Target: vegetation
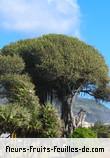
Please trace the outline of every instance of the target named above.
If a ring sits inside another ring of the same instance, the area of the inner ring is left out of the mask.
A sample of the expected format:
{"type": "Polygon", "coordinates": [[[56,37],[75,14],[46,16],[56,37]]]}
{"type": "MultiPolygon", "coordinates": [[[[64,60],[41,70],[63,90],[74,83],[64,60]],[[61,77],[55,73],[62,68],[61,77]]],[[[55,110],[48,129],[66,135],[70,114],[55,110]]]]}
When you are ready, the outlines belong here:
{"type": "Polygon", "coordinates": [[[8,55],[9,56],[2,56],[1,54],[0,59],[0,74],[3,74],[1,75],[6,74],[10,74],[8,73],[12,74],[17,73],[15,74],[20,74],[24,71],[25,67],[25,63],[24,63],[23,59],[16,55],[15,55],[12,57],[8,55]]]}
{"type": "Polygon", "coordinates": [[[95,100],[88,98],[83,98],[79,97],[76,99],[76,103],[74,107],[73,111],[76,115],[80,110],[80,109],[84,109],[86,112],[86,116],[85,120],[86,119],[85,121],[93,123],[95,123],[97,120],[101,122],[108,123],[110,122],[110,109],[105,106],[104,106],[103,102],[96,102],[95,100]]]}
{"type": "Polygon", "coordinates": [[[41,117],[40,115],[42,124],[42,130],[43,130],[41,134],[41,137],[60,137],[61,135],[61,122],[57,112],[53,106],[49,103],[47,103],[46,106],[42,107],[41,112],[41,117]]]}
{"type": "Polygon", "coordinates": [[[53,137],[60,137],[61,134],[60,131],[61,128],[60,119],[57,118],[57,115],[55,109],[50,105],[46,106],[48,107],[43,107],[43,111],[40,110],[42,109],[35,108],[35,107],[31,109],[22,106],[18,104],[10,104],[6,106],[0,106],[0,134],[5,133],[7,133],[6,132],[11,134],[16,133],[16,136],[19,137],[25,138],[27,137],[31,138],[32,137],[53,137]]]}
{"type": "Polygon", "coordinates": [[[90,128],[79,128],[75,129],[76,130],[72,133],[71,137],[74,138],[97,138],[97,134],[90,128]]]}
{"type": "Polygon", "coordinates": [[[28,130],[29,126],[29,122],[31,117],[31,115],[28,109],[20,106],[17,104],[10,104],[12,105],[3,106],[5,105],[1,106],[0,107],[0,133],[3,134],[1,133],[5,133],[7,132],[11,134],[15,132],[16,132],[17,136],[18,137],[26,127],[28,130]]]}
{"type": "MultiPolygon", "coordinates": [[[[0,71],[2,75],[0,79],[1,84],[5,87],[7,94],[8,99],[13,103],[16,102],[23,106],[28,107],[35,107],[39,104],[44,105],[46,104],[48,94],[51,98],[51,103],[53,98],[55,94],[62,104],[62,118],[64,122],[65,130],[71,133],[75,127],[73,121],[72,106],[75,102],[75,99],[78,94],[83,92],[95,97],[97,99],[108,100],[109,88],[107,88],[109,80],[108,79],[108,68],[103,58],[97,50],[91,46],[81,41],[76,38],[70,37],[63,35],[58,35],[52,34],[50,35],[46,35],[42,37],[36,39],[20,41],[16,42],[4,47],[1,51],[1,63],[3,62],[4,66],[0,68],[0,71]],[[31,80],[26,76],[26,72],[30,76],[31,80]],[[15,63],[17,63],[15,68],[11,66],[15,63]],[[39,100],[40,103],[38,103],[38,96],[39,100]]],[[[41,114],[45,129],[43,135],[41,134],[42,137],[51,137],[58,136],[57,131],[59,124],[58,125],[54,131],[54,126],[57,122],[56,115],[53,109],[48,106],[40,110],[45,112],[41,114]],[[53,117],[48,114],[49,109],[53,113],[53,117]]]]}
{"type": "Polygon", "coordinates": [[[104,125],[104,124],[100,122],[96,122],[96,123],[93,128],[93,130],[97,133],[97,137],[100,138],[110,138],[110,125],[104,125]]]}
{"type": "Polygon", "coordinates": [[[4,88],[3,92],[2,90],[2,95],[7,97],[10,103],[16,103],[16,102],[22,105],[23,106],[32,107],[34,105],[38,105],[39,100],[37,96],[35,95],[34,86],[31,81],[29,77],[27,76],[29,75],[22,75],[12,74],[14,75],[6,74],[8,75],[4,75],[0,77],[0,83],[4,88]]]}

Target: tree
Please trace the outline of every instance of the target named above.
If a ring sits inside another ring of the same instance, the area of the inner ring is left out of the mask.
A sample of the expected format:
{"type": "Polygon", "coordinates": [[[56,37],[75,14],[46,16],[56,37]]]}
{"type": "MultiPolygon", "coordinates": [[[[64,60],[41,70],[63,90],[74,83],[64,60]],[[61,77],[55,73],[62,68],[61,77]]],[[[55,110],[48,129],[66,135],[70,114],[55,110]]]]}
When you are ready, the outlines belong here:
{"type": "MultiPolygon", "coordinates": [[[[5,46],[1,51],[3,55],[10,55],[12,56],[16,54],[23,58],[25,62],[26,66],[26,71],[30,74],[32,78],[34,83],[38,86],[37,93],[40,99],[40,103],[45,103],[47,99],[47,95],[50,95],[52,101],[54,91],[62,104],[62,118],[65,124],[65,128],[70,134],[75,127],[73,121],[74,117],[72,113],[72,105],[75,104],[75,99],[78,94],[82,92],[88,94],[92,96],[97,97],[97,90],[102,88],[106,89],[108,81],[108,68],[102,56],[98,51],[98,50],[76,38],[70,37],[63,35],[58,35],[52,34],[50,35],[46,35],[37,39],[19,41],[8,46],[5,46]]],[[[105,99],[105,97],[99,95],[98,99],[105,99]]]]}
{"type": "Polygon", "coordinates": [[[0,133],[3,133],[8,132],[11,136],[13,133],[18,137],[23,137],[21,138],[32,137],[59,137],[60,135],[60,119],[57,118],[58,116],[55,109],[50,105],[46,106],[45,108],[42,104],[42,106],[40,106],[38,97],[35,95],[34,86],[31,81],[31,80],[28,75],[10,74],[0,76],[0,83],[3,87],[1,93],[2,97],[7,97],[9,102],[4,106],[0,105],[0,133]]]}
{"type": "Polygon", "coordinates": [[[39,118],[40,106],[38,97],[35,95],[34,86],[31,81],[31,80],[28,75],[10,74],[5,74],[0,77],[0,85],[2,85],[0,96],[5,97],[8,99],[8,103],[7,104],[3,106],[1,104],[0,109],[0,123],[1,133],[3,132],[7,132],[11,134],[14,133],[16,133],[17,137],[30,137],[35,136],[33,137],[38,137],[39,130],[40,130],[42,126],[41,122],[39,118]]]}
{"type": "Polygon", "coordinates": [[[11,103],[19,103],[23,106],[27,106],[31,108],[32,106],[39,105],[39,100],[37,96],[35,95],[34,86],[32,82],[31,81],[31,80],[28,75],[9,74],[5,75],[0,76],[0,86],[1,84],[3,88],[2,89],[1,94],[3,97],[7,97],[7,98],[10,104],[11,103]]]}
{"type": "Polygon", "coordinates": [[[8,73],[12,74],[16,73],[17,74],[21,74],[25,68],[25,64],[23,60],[23,59],[16,55],[15,54],[12,58],[10,55],[6,56],[4,56],[0,55],[0,74],[3,74],[1,75],[6,74],[10,74],[8,73]]]}
{"type": "Polygon", "coordinates": [[[110,125],[106,125],[106,124],[100,122],[96,122],[94,126],[93,128],[92,126],[92,130],[96,132],[94,133],[97,133],[97,137],[100,138],[110,138],[110,125]]]}

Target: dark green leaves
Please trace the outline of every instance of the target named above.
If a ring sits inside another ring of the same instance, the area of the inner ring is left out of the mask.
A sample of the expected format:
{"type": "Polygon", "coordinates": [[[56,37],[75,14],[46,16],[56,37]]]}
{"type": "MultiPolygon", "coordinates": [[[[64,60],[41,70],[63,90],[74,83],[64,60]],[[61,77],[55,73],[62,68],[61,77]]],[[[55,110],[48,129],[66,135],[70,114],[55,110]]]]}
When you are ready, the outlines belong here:
{"type": "Polygon", "coordinates": [[[9,56],[2,56],[1,54],[0,59],[0,74],[6,74],[10,73],[11,74],[16,74],[14,73],[19,74],[21,74],[23,71],[25,67],[25,63],[23,62],[22,58],[21,58],[18,56],[14,55],[13,57],[8,55],[9,56]]]}

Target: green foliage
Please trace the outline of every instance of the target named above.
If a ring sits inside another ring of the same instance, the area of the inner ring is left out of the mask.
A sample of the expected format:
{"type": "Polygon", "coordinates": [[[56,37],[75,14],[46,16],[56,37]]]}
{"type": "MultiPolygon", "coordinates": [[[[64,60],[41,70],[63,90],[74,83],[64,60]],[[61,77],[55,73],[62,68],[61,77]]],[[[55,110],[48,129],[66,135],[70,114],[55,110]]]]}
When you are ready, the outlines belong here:
{"type": "Polygon", "coordinates": [[[61,133],[60,132],[60,121],[57,114],[55,109],[50,105],[47,105],[47,107],[43,107],[43,109],[39,108],[35,108],[35,107],[30,109],[26,107],[21,106],[18,104],[10,104],[6,106],[0,106],[0,134],[7,132],[10,133],[16,132],[17,137],[27,138],[28,137],[32,138],[30,137],[59,137],[61,133]]]}
{"type": "Polygon", "coordinates": [[[47,107],[40,107],[38,98],[35,94],[34,87],[30,79],[27,75],[7,74],[9,75],[4,75],[0,77],[0,85],[1,83],[4,88],[4,92],[3,90],[2,95],[6,96],[11,104],[3,106],[0,106],[0,121],[1,133],[3,132],[7,132],[11,133],[15,131],[17,135],[17,137],[59,137],[60,135],[60,123],[56,110],[50,105],[45,106],[47,107]]]}
{"type": "Polygon", "coordinates": [[[38,108],[32,108],[30,109],[26,107],[21,106],[18,104],[10,104],[6,106],[0,106],[0,133],[7,132],[11,134],[14,132],[16,133],[17,137],[27,138],[28,137],[39,137],[39,132],[42,128],[41,129],[42,125],[41,122],[39,118],[39,113],[38,108]]]}
{"type": "Polygon", "coordinates": [[[2,106],[1,104],[0,109],[0,133],[6,132],[13,133],[15,130],[16,132],[20,129],[18,128],[25,129],[23,128],[28,128],[30,119],[31,117],[31,115],[28,109],[24,107],[20,106],[17,104],[12,104],[5,106],[4,105],[2,106]]]}
{"type": "Polygon", "coordinates": [[[29,75],[22,75],[12,74],[14,75],[7,74],[9,75],[4,75],[0,77],[0,84],[5,88],[3,92],[2,91],[2,95],[6,96],[8,98],[9,102],[15,103],[16,102],[20,103],[23,106],[27,105],[25,106],[31,107],[33,105],[37,105],[39,104],[39,100],[37,96],[35,96],[34,86],[31,81],[29,77],[27,76],[29,75]]]}
{"type": "Polygon", "coordinates": [[[110,101],[110,86],[109,85],[107,86],[99,86],[94,93],[95,98],[98,100],[99,99],[100,100],[101,99],[106,101],[110,101]]]}
{"type": "Polygon", "coordinates": [[[93,130],[97,133],[97,137],[100,138],[110,138],[110,126],[108,125],[104,125],[104,124],[100,122],[96,122],[96,123],[93,128],[93,130]]]}
{"type": "MultiPolygon", "coordinates": [[[[46,100],[47,93],[51,93],[54,89],[61,101],[66,103],[67,101],[66,99],[72,91],[76,91],[81,86],[81,90],[86,88],[86,92],[97,97],[98,95],[98,99],[107,99],[103,94],[106,88],[108,81],[108,68],[103,58],[97,50],[91,46],[81,41],[76,38],[70,37],[63,35],[58,35],[52,34],[50,35],[46,35],[40,38],[21,41],[16,42],[4,47],[1,51],[2,56],[0,56],[0,72],[2,75],[0,78],[0,84],[5,88],[3,94],[9,99],[9,103],[18,104],[23,108],[27,108],[31,116],[28,129],[24,130],[27,136],[36,137],[36,135],[40,137],[60,137],[60,125],[58,117],[54,108],[49,105],[40,109],[38,97],[34,94],[36,90],[41,102],[44,103],[46,100]],[[102,87],[104,87],[100,93],[100,95],[96,92],[102,87]],[[32,81],[30,79],[25,73],[31,76],[32,81]],[[32,83],[33,82],[35,84],[35,88],[32,83]],[[21,75],[23,71],[24,75],[21,75]]],[[[76,129],[74,133],[78,137],[95,137],[95,133],[92,133],[91,129],[85,129],[76,129]],[[79,131],[79,136],[77,135],[79,131]]]]}
{"type": "Polygon", "coordinates": [[[37,68],[38,69],[47,71],[48,74],[52,74],[56,77],[60,75],[60,76],[64,76],[69,79],[76,79],[82,76],[82,75],[89,80],[94,81],[98,80],[97,79],[97,78],[94,80],[92,74],[92,73],[99,78],[99,76],[103,78],[104,76],[102,75],[106,75],[107,71],[108,70],[103,58],[98,52],[97,50],[81,41],[75,38],[62,35],[47,35],[37,39],[19,41],[3,48],[2,53],[7,55],[8,53],[9,55],[16,54],[21,55],[26,57],[28,54],[31,58],[32,54],[37,59],[33,61],[37,68]],[[97,74],[99,73],[100,75],[97,74]]]}
{"type": "Polygon", "coordinates": [[[95,132],[90,128],[79,128],[75,129],[75,130],[71,136],[73,138],[96,138],[97,136],[95,132]]]}
{"type": "Polygon", "coordinates": [[[1,75],[11,73],[11,74],[18,73],[18,74],[22,73],[25,67],[25,64],[23,60],[21,60],[23,59],[15,55],[12,57],[8,55],[9,56],[4,56],[0,55],[0,74],[3,74],[1,75]]]}
{"type": "Polygon", "coordinates": [[[41,107],[41,120],[42,124],[41,137],[60,137],[61,135],[61,126],[60,117],[59,119],[58,114],[55,108],[49,103],[45,106],[43,107],[41,107]]]}
{"type": "MultiPolygon", "coordinates": [[[[58,35],[52,34],[50,35],[46,35],[42,37],[36,39],[20,41],[16,42],[4,47],[1,51],[3,55],[12,55],[12,56],[16,54],[21,56],[24,60],[26,65],[26,69],[28,73],[30,73],[33,79],[34,83],[37,83],[40,96],[42,92],[41,87],[48,90],[48,88],[53,89],[57,91],[62,91],[63,95],[67,95],[71,89],[72,90],[79,88],[80,85],[83,85],[83,87],[90,85],[90,84],[96,88],[100,87],[99,86],[107,83],[108,71],[108,69],[103,58],[97,50],[91,46],[81,41],[76,38],[70,37],[63,35],[58,35]]],[[[94,92],[94,88],[91,90],[94,92]]]]}

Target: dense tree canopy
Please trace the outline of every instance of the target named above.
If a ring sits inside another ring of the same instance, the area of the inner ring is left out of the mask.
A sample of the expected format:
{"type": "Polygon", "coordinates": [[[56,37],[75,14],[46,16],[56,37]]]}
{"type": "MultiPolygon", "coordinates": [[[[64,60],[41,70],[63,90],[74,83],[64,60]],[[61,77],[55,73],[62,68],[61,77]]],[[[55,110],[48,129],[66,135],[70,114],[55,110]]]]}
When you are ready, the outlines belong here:
{"type": "Polygon", "coordinates": [[[5,74],[9,73],[14,74],[14,73],[21,74],[25,68],[25,64],[23,60],[23,59],[16,55],[12,56],[14,57],[7,55],[9,56],[4,56],[0,55],[0,74],[5,74]]]}
{"type": "Polygon", "coordinates": [[[37,96],[35,96],[34,86],[31,81],[29,77],[27,76],[29,75],[20,75],[14,74],[12,75],[8,74],[6,75],[2,75],[0,78],[0,84],[4,87],[2,92],[1,92],[3,96],[6,96],[8,98],[9,102],[15,103],[16,102],[17,102],[24,106],[26,105],[27,106],[31,106],[37,104],[39,100],[37,96]]]}
{"type": "Polygon", "coordinates": [[[56,89],[60,90],[63,84],[64,89],[65,87],[66,89],[68,94],[69,89],[71,90],[76,89],[81,85],[86,86],[92,84],[97,84],[98,87],[101,84],[106,83],[108,74],[108,69],[103,58],[97,50],[91,46],[86,44],[83,42],[75,38],[62,35],[47,35],[40,38],[36,39],[20,41],[16,43],[11,44],[7,46],[2,49],[2,53],[5,55],[14,55],[16,54],[22,56],[26,64],[27,70],[34,76],[31,76],[40,82],[39,79],[40,77],[41,82],[47,83],[52,85],[56,89]],[[57,82],[52,82],[52,81],[56,81],[57,82]]]}
{"type": "Polygon", "coordinates": [[[87,93],[93,96],[98,99],[107,100],[109,91],[106,91],[107,86],[108,82],[108,68],[102,56],[98,51],[98,50],[76,38],[70,37],[63,35],[58,35],[52,34],[50,35],[46,35],[40,38],[21,41],[16,42],[4,47],[1,51],[4,58],[11,56],[13,59],[15,55],[23,59],[25,63],[25,71],[31,76],[32,80],[35,85],[35,89],[40,99],[40,102],[44,104],[47,100],[47,94],[51,95],[51,101],[53,97],[53,91],[57,96],[62,103],[62,117],[65,123],[65,129],[68,128],[71,132],[70,128],[74,128],[73,122],[72,110],[71,108],[74,103],[75,97],[77,95],[81,92],[87,93]],[[101,94],[97,93],[101,91],[101,94]],[[106,93],[103,94],[104,90],[106,93]]]}

